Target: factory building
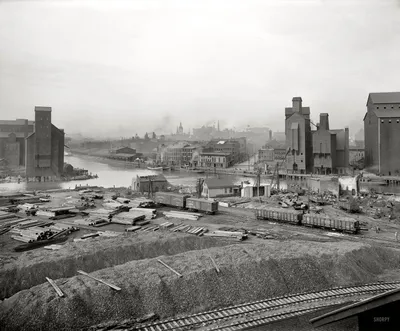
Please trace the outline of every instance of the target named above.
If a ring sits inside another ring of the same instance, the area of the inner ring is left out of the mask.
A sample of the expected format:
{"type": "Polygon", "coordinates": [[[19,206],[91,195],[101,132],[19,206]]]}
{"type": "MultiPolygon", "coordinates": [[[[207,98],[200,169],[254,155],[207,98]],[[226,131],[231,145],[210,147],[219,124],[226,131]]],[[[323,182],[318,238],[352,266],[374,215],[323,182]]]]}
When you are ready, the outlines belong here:
{"type": "Polygon", "coordinates": [[[327,175],[332,174],[345,174],[348,168],[349,162],[349,132],[348,128],[337,130],[330,130],[329,125],[329,115],[326,113],[320,113],[320,122],[316,129],[318,130],[312,132],[313,142],[313,157],[314,173],[327,175]]]}
{"type": "Polygon", "coordinates": [[[0,121],[0,159],[4,159],[7,166],[12,167],[25,166],[25,139],[28,135],[34,131],[34,122],[26,119],[18,119],[14,121],[10,120],[4,120],[0,121]]]}
{"type": "Polygon", "coordinates": [[[63,173],[64,159],[64,131],[59,129],[51,123],[51,107],[35,107],[35,117],[34,132],[29,135],[26,139],[25,163],[27,180],[34,178],[38,180],[51,180],[58,177],[63,173]]]}
{"type": "Polygon", "coordinates": [[[294,97],[292,100],[292,107],[285,108],[285,124],[286,146],[290,151],[286,158],[286,166],[288,173],[299,173],[303,174],[312,172],[313,168],[312,147],[312,137],[310,121],[310,108],[302,106],[302,97],[294,97]]]}
{"type": "Polygon", "coordinates": [[[377,174],[392,176],[400,174],[400,155],[399,151],[400,141],[400,92],[388,92],[384,93],[370,93],[367,102],[367,112],[364,117],[365,165],[365,169],[377,174]]]}

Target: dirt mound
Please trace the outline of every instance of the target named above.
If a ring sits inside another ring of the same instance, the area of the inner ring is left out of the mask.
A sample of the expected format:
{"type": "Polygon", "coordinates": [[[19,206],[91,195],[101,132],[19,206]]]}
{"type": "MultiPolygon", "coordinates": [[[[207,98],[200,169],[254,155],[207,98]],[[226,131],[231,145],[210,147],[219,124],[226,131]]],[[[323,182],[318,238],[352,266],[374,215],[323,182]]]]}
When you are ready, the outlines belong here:
{"type": "Polygon", "coordinates": [[[263,244],[254,245],[248,244],[236,245],[189,252],[172,256],[160,258],[184,276],[179,278],[154,259],[135,261],[94,272],[93,275],[121,287],[123,291],[117,292],[85,276],[75,276],[65,282],[58,280],[60,286],[65,294],[65,298],[59,298],[50,284],[43,284],[20,292],[0,304],[0,319],[7,330],[30,329],[41,329],[45,330],[86,328],[92,325],[112,320],[119,320],[140,317],[152,312],[164,317],[185,313],[196,312],[223,306],[285,294],[309,290],[323,289],[332,286],[374,281],[384,269],[397,267],[400,261],[400,256],[396,251],[354,243],[341,243],[340,247],[333,243],[321,243],[316,247],[311,247],[303,242],[270,242],[263,244]],[[209,251],[222,272],[217,274],[209,258],[209,251]]]}
{"type": "Polygon", "coordinates": [[[232,240],[220,240],[208,237],[199,237],[187,234],[158,232],[150,234],[128,234],[115,238],[93,238],[87,242],[67,243],[60,251],[49,251],[41,249],[24,253],[15,261],[2,265],[0,272],[0,299],[6,298],[24,289],[46,282],[45,276],[54,279],[69,277],[76,275],[76,271],[81,269],[87,272],[91,272],[125,263],[129,261],[156,257],[162,255],[172,255],[192,250],[202,249],[217,246],[222,246],[230,244],[232,240]]]}

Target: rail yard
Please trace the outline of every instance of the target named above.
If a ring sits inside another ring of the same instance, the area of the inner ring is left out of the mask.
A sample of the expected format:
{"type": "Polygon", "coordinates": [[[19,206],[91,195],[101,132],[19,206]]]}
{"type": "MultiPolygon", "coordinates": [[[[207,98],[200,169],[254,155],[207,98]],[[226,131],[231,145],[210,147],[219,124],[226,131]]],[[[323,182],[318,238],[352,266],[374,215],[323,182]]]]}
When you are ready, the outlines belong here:
{"type": "MultiPolygon", "coordinates": [[[[158,192],[152,197],[135,194],[125,188],[109,189],[87,187],[71,190],[48,192],[28,192],[3,196],[0,219],[0,265],[0,326],[7,330],[67,329],[118,330],[167,330],[171,329],[235,330],[267,324],[286,323],[287,329],[293,329],[293,319],[300,321],[300,316],[311,316],[323,308],[327,311],[349,302],[355,302],[377,293],[400,288],[398,231],[400,226],[396,218],[398,203],[395,196],[366,196],[357,200],[357,213],[350,213],[349,201],[325,200],[289,193],[277,193],[268,198],[208,200],[176,193],[158,192]]],[[[305,320],[301,320],[303,329],[311,328],[305,320]]]]}

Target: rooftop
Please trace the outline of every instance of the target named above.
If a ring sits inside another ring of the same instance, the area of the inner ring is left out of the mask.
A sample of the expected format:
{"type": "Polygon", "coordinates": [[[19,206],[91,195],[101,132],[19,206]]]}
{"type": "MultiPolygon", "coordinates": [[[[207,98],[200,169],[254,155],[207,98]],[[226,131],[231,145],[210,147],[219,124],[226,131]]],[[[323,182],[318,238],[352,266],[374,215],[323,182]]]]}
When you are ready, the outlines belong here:
{"type": "Polygon", "coordinates": [[[209,189],[224,188],[229,187],[238,186],[240,185],[236,185],[230,180],[225,178],[223,179],[215,178],[211,178],[209,179],[205,179],[204,182],[208,187],[209,189]]]}
{"type": "Polygon", "coordinates": [[[315,318],[310,320],[310,322],[314,328],[325,325],[345,319],[387,304],[400,300],[400,289],[396,289],[374,296],[370,298],[354,304],[349,305],[315,318]]]}
{"type": "Polygon", "coordinates": [[[400,103],[400,92],[381,92],[377,93],[370,93],[368,97],[367,103],[367,105],[370,100],[372,104],[396,104],[400,103]]]}
{"type": "Polygon", "coordinates": [[[229,156],[230,154],[231,153],[217,152],[203,152],[199,154],[204,155],[222,156],[229,156]]]}
{"type": "Polygon", "coordinates": [[[52,111],[51,107],[43,106],[35,106],[35,111],[47,111],[51,112],[52,111]]]}

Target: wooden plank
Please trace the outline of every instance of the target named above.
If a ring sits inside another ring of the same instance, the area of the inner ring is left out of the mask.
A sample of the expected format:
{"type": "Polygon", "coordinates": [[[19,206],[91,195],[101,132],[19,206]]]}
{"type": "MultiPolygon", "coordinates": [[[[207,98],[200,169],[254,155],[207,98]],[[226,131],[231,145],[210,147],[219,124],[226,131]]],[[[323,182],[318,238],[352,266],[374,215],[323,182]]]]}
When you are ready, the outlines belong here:
{"type": "Polygon", "coordinates": [[[218,274],[219,272],[220,274],[220,270],[213,258],[212,259],[211,254],[209,257],[211,260],[218,274]]]}
{"type": "Polygon", "coordinates": [[[51,285],[55,290],[60,297],[63,297],[64,295],[60,288],[55,283],[53,280],[47,277],[46,278],[46,279],[51,285]]]}
{"type": "Polygon", "coordinates": [[[183,277],[182,275],[172,268],[162,261],[158,259],[157,260],[158,262],[162,264],[177,275],[179,276],[177,277],[183,277]]]}
{"type": "Polygon", "coordinates": [[[87,273],[81,270],[78,270],[77,272],[88,277],[93,279],[106,285],[117,291],[121,291],[121,287],[120,289],[119,287],[102,280],[90,275],[87,273]]]}

